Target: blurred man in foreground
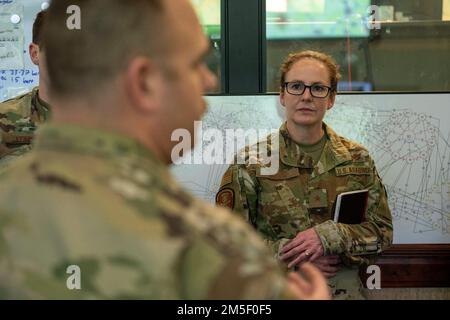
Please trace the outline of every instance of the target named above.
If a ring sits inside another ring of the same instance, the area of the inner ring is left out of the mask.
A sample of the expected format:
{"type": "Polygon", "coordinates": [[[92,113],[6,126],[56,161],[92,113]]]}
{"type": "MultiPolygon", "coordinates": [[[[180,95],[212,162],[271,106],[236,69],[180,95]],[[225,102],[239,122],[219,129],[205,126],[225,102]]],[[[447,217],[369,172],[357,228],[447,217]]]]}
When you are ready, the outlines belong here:
{"type": "Polygon", "coordinates": [[[216,79],[202,62],[208,51],[208,43],[202,32],[193,9],[187,0],[77,0],[58,0],[51,3],[45,28],[51,100],[53,104],[53,123],[43,126],[38,135],[35,149],[10,170],[0,176],[0,223],[2,251],[0,257],[0,292],[9,297],[19,298],[192,299],[274,299],[278,298],[329,299],[326,283],[318,270],[309,265],[304,267],[304,278],[294,273],[285,278],[259,237],[242,220],[233,216],[226,210],[212,207],[197,200],[180,188],[170,175],[167,166],[171,161],[171,132],[182,127],[192,132],[195,120],[199,120],[206,108],[202,93],[216,85],[216,79]],[[69,5],[78,5],[82,16],[80,29],[69,30],[66,26],[69,5]]]}

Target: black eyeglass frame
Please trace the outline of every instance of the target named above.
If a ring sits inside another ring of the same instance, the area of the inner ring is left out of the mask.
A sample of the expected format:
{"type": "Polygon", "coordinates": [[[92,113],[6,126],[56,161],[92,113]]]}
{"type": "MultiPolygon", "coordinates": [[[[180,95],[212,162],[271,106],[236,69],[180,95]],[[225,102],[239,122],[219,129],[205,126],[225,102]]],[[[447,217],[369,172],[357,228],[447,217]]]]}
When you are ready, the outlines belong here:
{"type": "Polygon", "coordinates": [[[307,85],[302,82],[298,81],[292,81],[290,82],[285,82],[284,85],[286,92],[292,95],[298,96],[303,95],[306,89],[308,88],[310,92],[311,96],[315,97],[316,98],[327,98],[330,94],[333,90],[334,91],[332,87],[327,86],[320,84],[307,85]],[[329,89],[328,90],[326,95],[322,97],[315,96],[312,92],[311,89],[313,86],[319,86],[325,88],[329,89]],[[291,83],[299,83],[303,84],[304,87],[302,92],[300,93],[293,93],[289,92],[288,87],[288,85],[291,83]]]}

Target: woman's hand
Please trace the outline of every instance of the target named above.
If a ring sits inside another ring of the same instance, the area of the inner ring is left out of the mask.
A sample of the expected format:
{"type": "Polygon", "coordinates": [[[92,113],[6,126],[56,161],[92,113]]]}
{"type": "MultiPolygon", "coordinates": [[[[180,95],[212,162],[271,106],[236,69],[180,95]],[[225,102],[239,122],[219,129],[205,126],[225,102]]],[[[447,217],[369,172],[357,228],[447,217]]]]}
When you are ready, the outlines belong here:
{"type": "Polygon", "coordinates": [[[335,255],[331,256],[323,256],[318,258],[314,261],[312,263],[322,272],[325,277],[330,278],[335,276],[336,274],[340,269],[338,265],[341,261],[338,255],[335,255]]]}
{"type": "Polygon", "coordinates": [[[322,244],[320,239],[318,235],[314,229],[310,228],[297,234],[295,238],[289,242],[282,248],[281,257],[280,257],[282,261],[292,260],[288,265],[288,269],[303,262],[308,261],[314,262],[319,257],[323,256],[324,252],[322,244]]]}

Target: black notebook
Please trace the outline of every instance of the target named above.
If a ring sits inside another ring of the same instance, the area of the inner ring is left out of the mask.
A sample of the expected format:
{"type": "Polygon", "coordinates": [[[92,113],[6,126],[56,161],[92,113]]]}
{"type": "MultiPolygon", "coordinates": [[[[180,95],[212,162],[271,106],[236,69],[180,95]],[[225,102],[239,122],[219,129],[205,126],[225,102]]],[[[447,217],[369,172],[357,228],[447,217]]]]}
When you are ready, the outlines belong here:
{"type": "Polygon", "coordinates": [[[347,224],[359,224],[365,221],[365,214],[367,206],[368,194],[368,189],[363,189],[365,190],[360,190],[345,192],[338,195],[335,202],[334,206],[335,210],[333,210],[334,214],[334,221],[337,222],[347,224]]]}

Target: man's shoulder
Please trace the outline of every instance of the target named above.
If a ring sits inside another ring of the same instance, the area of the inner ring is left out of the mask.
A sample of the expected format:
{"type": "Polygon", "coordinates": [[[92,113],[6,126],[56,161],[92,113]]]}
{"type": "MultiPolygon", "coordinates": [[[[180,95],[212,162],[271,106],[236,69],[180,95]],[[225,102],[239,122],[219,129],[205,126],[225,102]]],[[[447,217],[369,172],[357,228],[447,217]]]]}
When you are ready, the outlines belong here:
{"type": "Polygon", "coordinates": [[[5,115],[11,113],[21,117],[30,117],[32,99],[33,91],[27,93],[23,94],[0,103],[0,122],[1,120],[1,114],[5,115]]]}
{"type": "MultiPolygon", "coordinates": [[[[273,263],[265,245],[256,232],[240,217],[234,214],[230,210],[220,207],[214,206],[200,199],[196,198],[186,191],[177,186],[173,188],[163,186],[154,190],[155,197],[154,202],[157,206],[156,210],[159,217],[167,224],[168,234],[176,235],[189,239],[196,238],[224,256],[240,256],[243,264],[250,264],[258,262],[264,265],[269,265],[273,263]]],[[[148,210],[144,206],[141,210],[148,210]]]]}
{"type": "Polygon", "coordinates": [[[168,217],[174,221],[179,220],[178,231],[180,226],[184,226],[186,235],[196,235],[211,243],[213,246],[224,249],[229,252],[239,252],[245,246],[252,248],[257,251],[265,251],[264,245],[253,230],[241,219],[228,210],[223,208],[214,206],[200,199],[198,199],[180,188],[171,190],[163,188],[156,191],[156,202],[160,206],[157,209],[165,219],[168,217]]]}
{"type": "Polygon", "coordinates": [[[183,213],[185,222],[189,225],[190,233],[198,235],[197,239],[201,243],[203,248],[210,248],[210,250],[205,250],[202,254],[198,254],[198,259],[209,260],[217,256],[216,261],[220,260],[223,266],[216,271],[215,277],[208,280],[210,289],[211,297],[232,299],[241,298],[246,299],[250,298],[257,299],[275,298],[280,294],[283,286],[283,280],[279,266],[260,237],[250,225],[240,217],[225,208],[214,207],[196,199],[189,214],[189,208],[183,213]],[[229,287],[230,296],[226,295],[225,287],[229,287]]]}
{"type": "Polygon", "coordinates": [[[14,148],[9,148],[4,144],[0,143],[0,170],[4,170],[17,160],[22,157],[26,154],[31,150],[31,145],[27,144],[14,148]]]}
{"type": "MultiPolygon", "coordinates": [[[[114,198],[115,206],[107,209],[117,212],[127,212],[136,216],[144,223],[157,220],[164,225],[167,232],[165,236],[184,237],[189,238],[194,235],[209,243],[214,247],[223,248],[236,252],[240,251],[244,243],[257,251],[264,250],[264,246],[248,225],[223,208],[215,207],[194,197],[179,186],[170,176],[150,171],[146,166],[125,158],[118,160],[91,158],[75,154],[53,155],[44,161],[42,153],[37,161],[35,150],[30,153],[11,166],[0,178],[4,184],[3,191],[7,189],[26,190],[41,202],[46,202],[48,207],[57,209],[61,205],[60,200],[62,196],[67,196],[67,206],[84,206],[93,213],[102,211],[102,201],[114,198]],[[97,198],[96,202],[90,201],[97,198]]],[[[24,197],[29,196],[19,192],[24,197]]]]}
{"type": "Polygon", "coordinates": [[[260,252],[265,252],[266,248],[254,230],[240,217],[234,214],[229,210],[225,208],[213,206],[200,200],[194,199],[195,203],[193,207],[195,207],[198,214],[196,221],[192,223],[201,230],[206,223],[209,227],[209,231],[204,234],[209,236],[209,235],[212,230],[215,235],[212,239],[221,245],[229,245],[234,247],[234,250],[238,250],[243,249],[243,245],[251,247],[260,252]]]}
{"type": "MultiPolygon", "coordinates": [[[[223,291],[215,285],[218,280],[233,287],[233,294],[239,295],[235,289],[241,287],[238,281],[249,281],[253,276],[259,279],[264,277],[279,281],[278,267],[257,235],[246,223],[225,209],[217,208],[195,198],[172,183],[168,185],[158,179],[162,177],[145,170],[144,166],[134,166],[133,162],[93,161],[76,167],[71,165],[85,159],[56,157],[51,161],[60,161],[60,164],[41,165],[36,161],[35,150],[8,170],[0,174],[0,214],[8,213],[18,218],[17,222],[26,224],[32,229],[23,231],[28,235],[39,229],[43,229],[48,237],[62,237],[64,244],[84,253],[88,251],[81,244],[91,239],[93,248],[104,248],[106,242],[111,248],[105,251],[114,253],[125,252],[126,259],[134,259],[143,265],[152,263],[153,273],[163,280],[181,276],[172,274],[174,269],[186,277],[184,287],[193,297],[206,298],[202,295],[196,296],[198,286],[212,292],[217,289],[216,296],[224,298],[223,291]],[[192,268],[204,268],[206,279],[197,279],[199,272],[192,268]],[[87,239],[76,241],[77,234],[83,235],[87,239]],[[196,279],[202,283],[194,283],[189,279],[196,279]],[[76,234],[69,230],[76,227],[76,234]],[[124,243],[128,243],[129,248],[122,252],[126,247],[124,243]],[[19,207],[21,212],[12,212],[19,207]],[[35,221],[37,213],[40,219],[35,221]]],[[[0,229],[11,228],[15,230],[21,227],[13,222],[7,226],[0,226],[0,229]]],[[[22,245],[28,247],[34,244],[23,239],[22,245]]],[[[49,254],[54,250],[43,246],[44,251],[49,254]]]]}

